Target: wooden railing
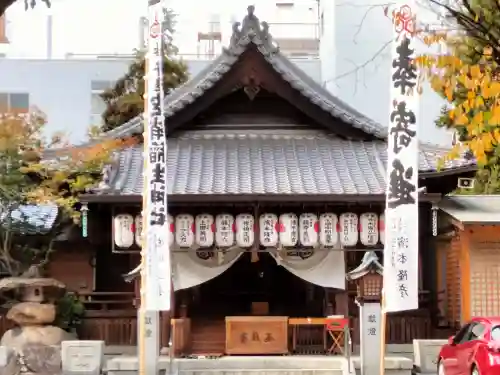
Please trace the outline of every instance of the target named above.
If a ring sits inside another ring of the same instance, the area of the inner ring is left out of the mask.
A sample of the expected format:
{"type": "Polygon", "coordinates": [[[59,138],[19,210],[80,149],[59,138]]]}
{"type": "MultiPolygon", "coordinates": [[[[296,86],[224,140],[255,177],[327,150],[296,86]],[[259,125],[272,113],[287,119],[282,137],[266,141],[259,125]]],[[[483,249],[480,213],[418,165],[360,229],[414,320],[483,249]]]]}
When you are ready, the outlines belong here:
{"type": "Polygon", "coordinates": [[[134,292],[80,292],[76,294],[87,310],[96,311],[94,310],[102,311],[123,310],[134,309],[134,299],[135,295],[134,292]]]}
{"type": "Polygon", "coordinates": [[[78,331],[79,338],[83,340],[104,340],[107,345],[137,345],[137,319],[135,311],[121,312],[110,312],[104,313],[97,311],[87,311],[82,325],[78,331]]]}
{"type": "MultiPolygon", "coordinates": [[[[386,337],[386,342],[390,344],[407,344],[412,343],[413,339],[428,339],[432,338],[431,320],[428,311],[416,310],[415,312],[411,312],[396,314],[389,314],[387,318],[386,337]]],[[[323,350],[325,333],[323,327],[298,326],[296,332],[298,345],[296,352],[298,354],[318,354],[323,350]]],[[[358,345],[360,340],[359,323],[358,316],[351,318],[351,335],[353,344],[358,345]]],[[[327,337],[327,346],[331,346],[331,339],[327,337]]]]}
{"type": "MultiPolygon", "coordinates": [[[[79,338],[85,340],[104,340],[107,345],[137,345],[137,319],[135,310],[127,311],[87,311],[82,325],[79,330],[79,338]]],[[[427,311],[417,310],[413,312],[389,314],[387,324],[386,338],[388,343],[393,344],[411,343],[413,339],[427,339],[433,337],[429,315],[427,311]]],[[[316,354],[324,346],[324,327],[298,327],[296,332],[296,339],[301,344],[297,354],[316,354]]],[[[178,355],[189,353],[192,335],[191,320],[187,318],[173,320],[172,332],[174,345],[174,352],[178,355]]],[[[168,346],[169,329],[168,319],[162,319],[160,327],[161,339],[161,347],[168,346]]],[[[351,321],[352,339],[354,344],[359,344],[359,322],[358,317],[352,317],[351,321]]],[[[13,327],[13,324],[4,317],[0,317],[0,334],[13,327]]]]}

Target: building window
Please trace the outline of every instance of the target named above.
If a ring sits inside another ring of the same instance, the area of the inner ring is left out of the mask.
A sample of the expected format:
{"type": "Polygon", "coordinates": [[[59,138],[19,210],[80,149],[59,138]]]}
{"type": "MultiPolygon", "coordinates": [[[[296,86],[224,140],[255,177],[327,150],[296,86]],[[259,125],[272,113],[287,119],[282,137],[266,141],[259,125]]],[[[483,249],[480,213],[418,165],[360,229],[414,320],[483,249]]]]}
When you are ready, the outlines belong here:
{"type": "Polygon", "coordinates": [[[28,112],[30,106],[29,93],[0,93],[0,110],[7,112],[28,112]]]}
{"type": "Polygon", "coordinates": [[[90,121],[91,125],[102,125],[102,115],[106,108],[106,105],[100,95],[106,90],[114,86],[114,81],[91,81],[91,108],[90,121]]]}

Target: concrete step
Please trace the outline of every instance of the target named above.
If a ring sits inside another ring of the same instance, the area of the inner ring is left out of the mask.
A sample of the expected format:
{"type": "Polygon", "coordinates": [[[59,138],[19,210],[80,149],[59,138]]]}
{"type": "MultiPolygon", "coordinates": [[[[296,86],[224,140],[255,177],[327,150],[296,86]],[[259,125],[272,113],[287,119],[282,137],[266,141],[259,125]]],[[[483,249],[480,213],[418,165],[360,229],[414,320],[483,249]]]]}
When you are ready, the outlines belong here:
{"type": "Polygon", "coordinates": [[[184,370],[179,371],[179,375],[344,375],[341,370],[332,370],[328,369],[316,370],[270,370],[262,369],[260,370],[244,370],[240,371],[236,370],[213,370],[209,371],[203,370],[194,371],[184,370]]]}
{"type": "MultiPolygon", "coordinates": [[[[216,359],[175,359],[172,370],[179,375],[351,375],[346,370],[346,359],[342,357],[309,356],[303,357],[281,356],[242,356],[238,357],[223,357],[216,359]]],[[[137,375],[138,362],[136,357],[131,358],[123,357],[117,357],[107,363],[108,375],[137,375]]],[[[166,357],[159,357],[159,369],[169,369],[169,359],[166,357]]]]}

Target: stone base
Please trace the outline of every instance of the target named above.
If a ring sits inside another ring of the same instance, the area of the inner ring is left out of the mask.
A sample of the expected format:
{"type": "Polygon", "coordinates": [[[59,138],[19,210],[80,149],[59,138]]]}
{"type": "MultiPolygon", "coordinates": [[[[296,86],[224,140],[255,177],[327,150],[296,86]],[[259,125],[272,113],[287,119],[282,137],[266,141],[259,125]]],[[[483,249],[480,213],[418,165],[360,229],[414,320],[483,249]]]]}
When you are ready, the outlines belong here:
{"type": "Polygon", "coordinates": [[[58,327],[52,326],[29,326],[27,327],[18,327],[8,330],[2,337],[0,345],[8,347],[19,353],[20,353],[25,345],[30,344],[36,344],[48,346],[56,346],[60,345],[62,341],[74,339],[74,336],[58,327]]]}
{"type": "MultiPolygon", "coordinates": [[[[355,371],[359,372],[360,365],[359,356],[353,359],[350,367],[347,358],[340,356],[241,356],[228,356],[215,359],[175,359],[171,367],[168,357],[160,356],[158,363],[159,374],[174,375],[354,375],[355,371]]],[[[109,375],[138,375],[138,357],[122,356],[107,360],[106,369],[109,375]]],[[[401,357],[386,357],[386,375],[410,375],[413,364],[410,359],[401,357]]]]}

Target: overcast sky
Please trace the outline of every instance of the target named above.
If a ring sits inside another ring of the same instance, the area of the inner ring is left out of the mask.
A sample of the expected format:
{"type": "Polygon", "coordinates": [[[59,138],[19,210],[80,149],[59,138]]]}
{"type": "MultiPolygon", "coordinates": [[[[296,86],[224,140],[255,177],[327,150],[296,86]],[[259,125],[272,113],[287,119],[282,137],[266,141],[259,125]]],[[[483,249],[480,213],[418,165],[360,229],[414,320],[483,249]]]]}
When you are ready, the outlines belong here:
{"type": "MultiPolygon", "coordinates": [[[[20,0],[7,11],[8,35],[12,41],[10,57],[45,58],[47,49],[47,15],[53,14],[53,56],[61,58],[68,52],[88,54],[105,53],[129,53],[132,48],[138,45],[138,18],[147,14],[147,0],[52,0],[52,8],[48,10],[42,2],[33,10],[24,11],[24,1],[20,0]]],[[[256,13],[263,20],[273,18],[274,1],[264,0],[169,0],[164,2],[179,14],[176,38],[176,43],[181,45],[184,52],[196,53],[196,34],[204,28],[208,29],[210,14],[219,14],[225,29],[230,27],[231,17],[241,20],[249,3],[256,5],[256,13]]],[[[300,0],[305,3],[311,3],[312,0],[300,0]]],[[[286,20],[290,22],[299,22],[302,20],[286,20]]]]}

